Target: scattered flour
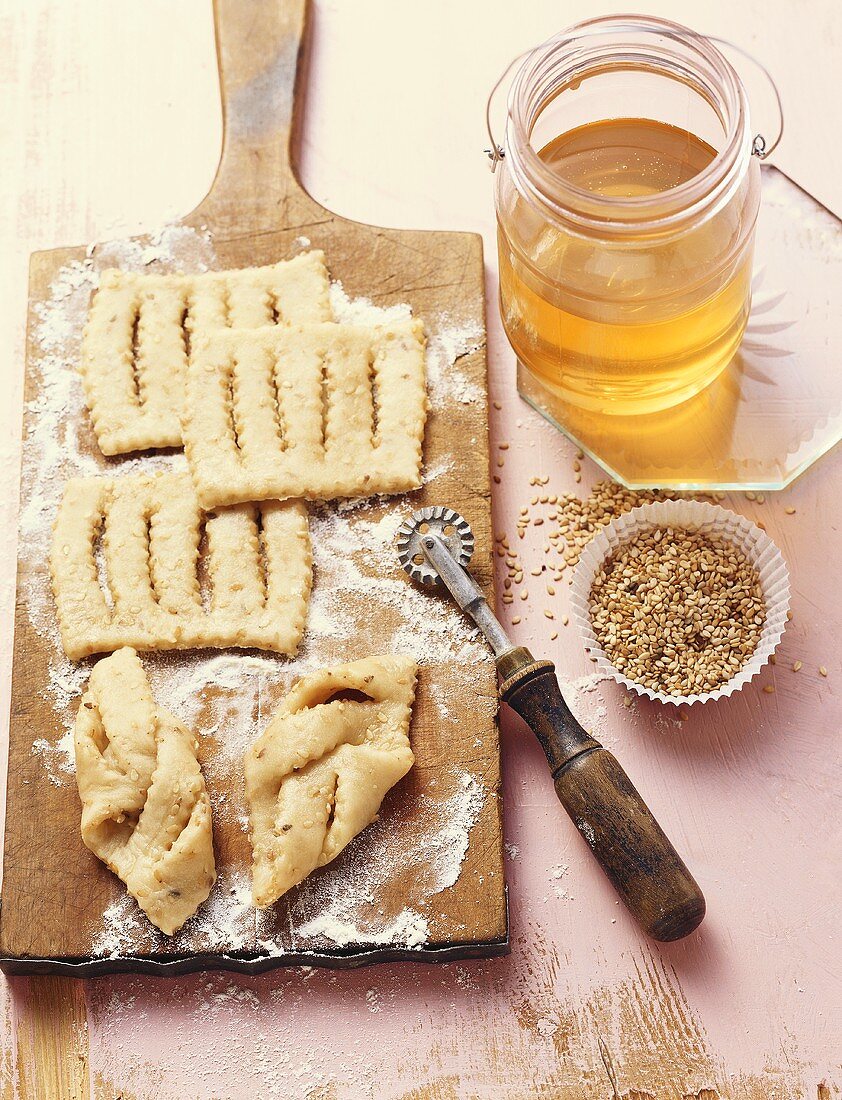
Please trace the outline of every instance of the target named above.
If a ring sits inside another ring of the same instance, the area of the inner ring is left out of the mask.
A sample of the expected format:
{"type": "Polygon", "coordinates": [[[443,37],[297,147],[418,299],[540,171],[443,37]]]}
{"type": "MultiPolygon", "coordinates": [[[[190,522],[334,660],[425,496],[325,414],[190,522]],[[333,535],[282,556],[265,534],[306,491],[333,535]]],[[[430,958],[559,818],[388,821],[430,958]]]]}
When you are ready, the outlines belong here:
{"type": "Polygon", "coordinates": [[[314,875],[304,883],[293,906],[295,940],[322,940],[341,947],[352,941],[378,945],[394,942],[415,948],[426,943],[429,929],[424,915],[408,907],[385,921],[389,936],[383,939],[384,918],[382,900],[387,884],[421,882],[427,900],[456,883],[468,848],[469,836],[487,796],[477,777],[463,772],[453,793],[441,800],[425,793],[419,796],[410,819],[400,807],[394,807],[390,815],[379,819],[354,841],[341,858],[340,874],[314,875]]]}
{"type": "Polygon", "coordinates": [[[473,977],[472,973],[464,966],[457,965],[454,969],[455,980],[457,985],[461,988],[467,990],[476,991],[480,989],[480,985],[473,977]]]}
{"type": "MultiPolygon", "coordinates": [[[[412,948],[421,948],[429,939],[429,928],[427,920],[418,912],[408,907],[402,910],[393,920],[389,921],[376,931],[370,930],[364,934],[364,942],[374,945],[397,945],[412,948]]],[[[343,920],[330,912],[318,915],[297,929],[297,934],[305,939],[326,938],[341,947],[351,943],[360,943],[361,931],[354,922],[343,920]]]]}
{"type": "Polygon", "coordinates": [[[428,340],[427,359],[427,376],[431,402],[434,408],[444,408],[453,403],[470,404],[484,400],[484,391],[457,368],[459,360],[472,353],[482,346],[483,336],[482,328],[467,329],[446,315],[439,315],[433,322],[433,328],[428,340]]]}
{"type": "Polygon", "coordinates": [[[448,695],[442,684],[434,682],[430,685],[430,693],[435,703],[439,713],[439,717],[444,721],[451,721],[455,718],[448,706],[448,695]]]}
{"type": "MultiPolygon", "coordinates": [[[[368,653],[365,629],[373,608],[391,633],[381,649],[409,654],[426,668],[432,697],[442,721],[453,720],[446,700],[456,691],[470,689],[478,666],[492,660],[477,631],[449,601],[410,586],[397,561],[393,544],[395,532],[412,505],[411,497],[351,501],[311,508],[315,581],[305,640],[296,659],[228,653],[162,653],[143,656],[157,701],[198,732],[204,744],[205,767],[217,817],[245,832],[248,820],[242,795],[214,793],[218,781],[240,767],[244,751],[263,728],[280,695],[295,678],[325,664],[368,653]]],[[[43,694],[56,713],[55,739],[40,738],[32,745],[51,784],[73,789],[72,725],[76,706],[95,660],[73,664],[62,655],[46,570],[52,526],[63,487],[69,477],[186,469],[182,453],[107,460],[99,456],[90,434],[78,370],[82,331],[91,295],[106,268],[204,271],[217,266],[213,246],[206,231],[168,225],[143,243],[126,241],[90,247],[83,261],[70,263],[59,272],[46,302],[36,308],[34,339],[40,354],[41,387],[27,407],[29,428],[24,450],[20,528],[21,587],[31,627],[50,645],[51,659],[43,694]]],[[[352,843],[337,863],[306,881],[294,904],[293,934],[297,942],[422,945],[429,927],[421,906],[386,915],[381,908],[385,885],[407,876],[408,896],[428,900],[457,881],[486,792],[475,775],[456,769],[447,784],[448,797],[421,796],[410,820],[398,805],[352,843]]],[[[266,933],[267,918],[251,908],[248,876],[223,872],[209,899],[181,936],[167,940],[152,928],[131,897],[123,896],[106,910],[93,953],[114,957],[157,939],[175,951],[192,949],[199,943],[209,950],[254,946],[276,954],[282,946],[266,933]]],[[[425,317],[430,332],[427,361],[432,406],[483,399],[484,395],[458,368],[458,359],[479,347],[483,334],[444,317],[425,317]]],[[[330,296],[338,320],[380,324],[410,315],[407,305],[382,308],[365,299],[351,300],[337,283],[330,296]]],[[[425,472],[428,483],[452,471],[455,459],[447,455],[425,472]]]]}
{"type": "Polygon", "coordinates": [[[596,842],[596,836],[593,827],[587,822],[583,822],[580,827],[580,831],[585,838],[588,844],[593,848],[595,848],[596,842]]]}
{"type": "Polygon", "coordinates": [[[135,901],[127,894],[121,894],[103,913],[103,930],[94,939],[91,953],[96,957],[120,957],[137,950],[138,943],[143,943],[146,950],[168,948],[175,952],[235,950],[240,946],[253,944],[256,925],[256,912],[251,904],[251,884],[248,875],[223,869],[208,900],[200,911],[200,917],[189,922],[187,932],[168,938],[150,924],[135,901]]]}
{"type": "MultiPolygon", "coordinates": [[[[479,349],[485,340],[482,326],[460,324],[449,315],[441,313],[425,318],[428,328],[428,342],[426,359],[428,392],[433,408],[442,409],[454,403],[469,404],[485,400],[485,392],[467,377],[458,367],[459,360],[479,349]]],[[[411,315],[410,307],[405,304],[383,307],[376,306],[367,298],[350,299],[339,281],[331,286],[331,305],[337,320],[351,324],[388,324],[408,319],[411,315]]]]}
{"type": "Polygon", "coordinates": [[[574,900],[570,895],[566,886],[563,880],[569,869],[567,864],[558,865],[551,869],[550,876],[550,881],[554,895],[557,899],[574,900]]]}
{"type": "Polygon", "coordinates": [[[424,480],[425,484],[429,484],[438,478],[455,469],[455,460],[451,457],[446,457],[439,460],[438,462],[427,468],[424,474],[424,480]]]}

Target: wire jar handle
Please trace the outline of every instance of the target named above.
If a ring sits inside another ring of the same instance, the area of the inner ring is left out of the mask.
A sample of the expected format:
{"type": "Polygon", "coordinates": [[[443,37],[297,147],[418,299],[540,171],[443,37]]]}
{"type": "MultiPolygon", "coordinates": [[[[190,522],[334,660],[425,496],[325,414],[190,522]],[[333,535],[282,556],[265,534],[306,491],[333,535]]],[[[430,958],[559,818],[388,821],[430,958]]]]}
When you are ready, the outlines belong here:
{"type": "MultiPolygon", "coordinates": [[[[728,46],[757,66],[766,78],[773,92],[777,108],[779,123],[775,139],[769,145],[764,135],[758,132],[753,138],[751,154],[762,161],[766,160],[780,144],[784,131],[784,114],[783,105],[779,89],[768,68],[752,54],[729,40],[720,37],[698,34],[697,36],[719,44],[728,46]]],[[[535,50],[534,48],[522,52],[512,60],[492,87],[486,103],[486,127],[491,146],[484,150],[489,159],[492,173],[505,156],[505,149],[497,140],[494,134],[491,118],[491,112],[496,94],[515,66],[535,50]]]]}

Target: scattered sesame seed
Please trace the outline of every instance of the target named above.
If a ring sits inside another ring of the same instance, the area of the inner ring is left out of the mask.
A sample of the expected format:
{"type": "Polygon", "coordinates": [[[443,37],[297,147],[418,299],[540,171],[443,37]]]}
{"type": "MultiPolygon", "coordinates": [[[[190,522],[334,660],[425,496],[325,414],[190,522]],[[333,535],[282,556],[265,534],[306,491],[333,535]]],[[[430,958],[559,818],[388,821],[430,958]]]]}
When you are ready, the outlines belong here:
{"type": "Polygon", "coordinates": [[[516,625],[520,623],[521,621],[521,617],[519,616],[514,616],[511,620],[512,625],[516,625]]]}
{"type": "Polygon", "coordinates": [[[787,506],[784,510],[786,515],[791,515],[796,513],[796,508],[792,506],[787,506]]]}
{"type": "Polygon", "coordinates": [[[803,666],[802,660],[796,660],[793,664],[792,669],[794,672],[798,672],[803,666]]]}
{"type": "Polygon", "coordinates": [[[826,667],[824,666],[819,666],[819,670],[818,668],[819,674],[823,677],[827,677],[828,673],[826,667]]]}
{"type": "Polygon", "coordinates": [[[544,616],[549,619],[554,619],[554,614],[551,610],[547,609],[544,609],[544,616]]]}
{"type": "Polygon", "coordinates": [[[546,587],[547,594],[554,597],[556,589],[553,586],[548,584],[546,587]]]}
{"type": "Polygon", "coordinates": [[[499,449],[504,451],[508,450],[510,446],[508,442],[502,442],[497,445],[499,449]]]}
{"type": "Polygon", "coordinates": [[[493,483],[498,485],[501,484],[501,478],[497,475],[496,474],[492,476],[493,483]]]}
{"type": "Polygon", "coordinates": [[[553,641],[557,640],[558,636],[558,632],[557,631],[553,631],[550,637],[550,640],[553,641]]]}
{"type": "Polygon", "coordinates": [[[772,665],[776,665],[777,661],[776,655],[775,654],[771,654],[769,658],[769,663],[772,665]]]}
{"type": "Polygon", "coordinates": [[[569,617],[565,614],[562,618],[562,625],[566,627],[568,625],[569,621],[569,617]]]}
{"type": "Polygon", "coordinates": [[[499,401],[495,400],[494,402],[493,400],[493,407],[498,411],[502,409],[502,405],[499,401]]]}
{"type": "Polygon", "coordinates": [[[775,692],[775,686],[771,684],[768,684],[763,687],[763,691],[768,694],[771,694],[775,692]]]}

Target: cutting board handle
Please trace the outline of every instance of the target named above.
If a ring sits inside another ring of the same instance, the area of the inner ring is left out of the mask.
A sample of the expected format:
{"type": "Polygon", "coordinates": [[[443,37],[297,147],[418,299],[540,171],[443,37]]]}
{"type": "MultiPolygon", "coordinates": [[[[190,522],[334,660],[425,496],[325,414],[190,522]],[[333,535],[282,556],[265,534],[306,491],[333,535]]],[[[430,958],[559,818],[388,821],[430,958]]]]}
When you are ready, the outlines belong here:
{"type": "Polygon", "coordinates": [[[302,82],[310,0],[214,0],[214,20],[222,105],[223,135],[220,162],[210,191],[190,217],[190,223],[205,222],[218,234],[233,233],[240,235],[280,227],[292,192],[300,205],[302,198],[318,211],[322,208],[309,198],[296,177],[293,165],[293,151],[300,114],[299,88],[302,82]]]}

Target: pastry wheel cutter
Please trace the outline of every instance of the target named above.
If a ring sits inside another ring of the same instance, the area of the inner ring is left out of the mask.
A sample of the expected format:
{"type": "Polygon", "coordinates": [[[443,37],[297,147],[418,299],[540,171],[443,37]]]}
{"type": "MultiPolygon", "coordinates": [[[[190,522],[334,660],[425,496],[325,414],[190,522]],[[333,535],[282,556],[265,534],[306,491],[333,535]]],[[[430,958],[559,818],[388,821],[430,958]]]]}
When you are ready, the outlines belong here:
{"type": "Polygon", "coordinates": [[[705,917],[705,900],[697,883],[614,756],[581,727],[563,699],[552,661],[534,659],[528,649],[512,643],[466,568],[473,554],[474,538],[468,522],[454,510],[439,506],[420,509],[404,521],[397,534],[398,557],[405,571],[418,584],[444,586],[462,610],[475,622],[494,652],[500,682],[499,697],[517,712],[537,736],[549,763],[557,796],[632,915],[648,935],[659,941],[675,941],[691,933],[705,917]]]}

